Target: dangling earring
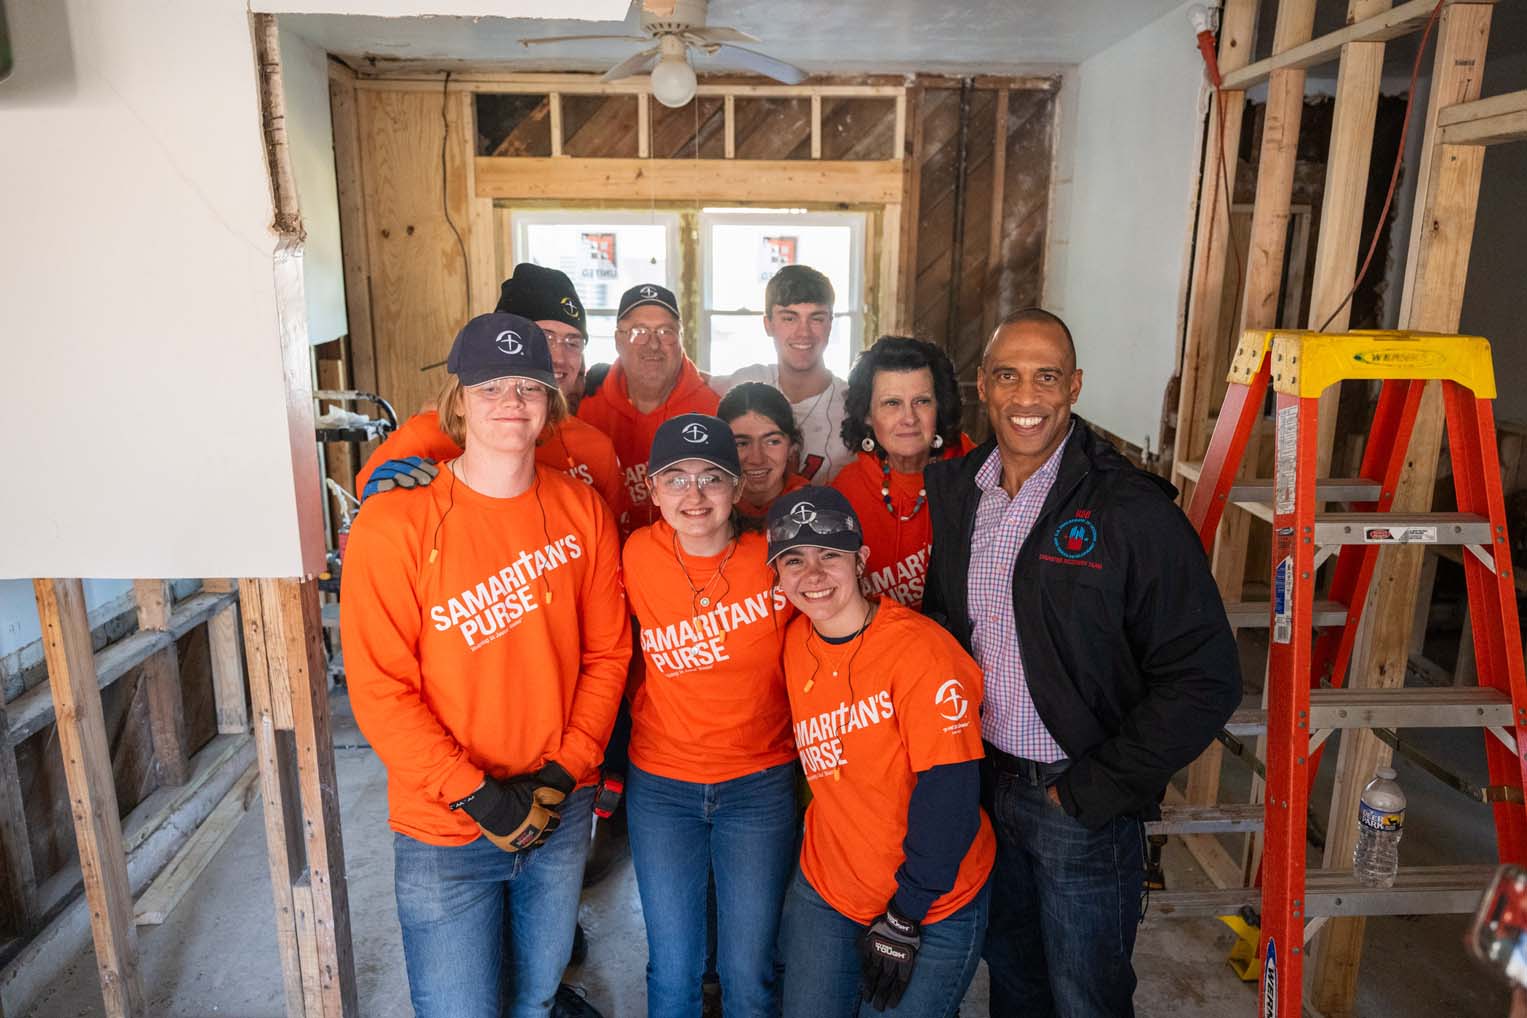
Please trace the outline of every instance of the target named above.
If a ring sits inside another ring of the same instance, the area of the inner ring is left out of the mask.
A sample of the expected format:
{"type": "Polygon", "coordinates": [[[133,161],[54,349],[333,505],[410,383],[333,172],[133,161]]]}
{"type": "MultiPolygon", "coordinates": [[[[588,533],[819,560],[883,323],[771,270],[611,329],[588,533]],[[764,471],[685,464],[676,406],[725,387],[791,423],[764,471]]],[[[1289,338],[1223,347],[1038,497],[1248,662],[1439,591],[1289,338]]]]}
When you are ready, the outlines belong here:
{"type": "Polygon", "coordinates": [[[934,450],[941,449],[944,445],[944,440],[941,434],[936,434],[933,439],[931,445],[934,450]]]}
{"type": "Polygon", "coordinates": [[[873,452],[875,449],[875,442],[872,436],[867,435],[862,440],[860,444],[864,452],[873,452]]]}

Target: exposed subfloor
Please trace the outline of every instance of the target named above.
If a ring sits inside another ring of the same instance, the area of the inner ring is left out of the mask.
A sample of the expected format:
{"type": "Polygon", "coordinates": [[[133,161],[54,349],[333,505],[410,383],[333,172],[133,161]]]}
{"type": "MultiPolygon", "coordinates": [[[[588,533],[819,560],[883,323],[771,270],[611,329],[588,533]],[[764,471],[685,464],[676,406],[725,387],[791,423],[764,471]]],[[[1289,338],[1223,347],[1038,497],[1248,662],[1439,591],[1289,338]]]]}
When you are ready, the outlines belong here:
{"type": "MultiPolygon", "coordinates": [[[[263,829],[258,802],[166,924],[139,929],[141,963],[149,1013],[164,1018],[281,1018],[281,984],[263,829]]],[[[385,776],[379,762],[347,719],[343,695],[335,698],[335,743],[361,1016],[365,1018],[404,1018],[411,1015],[392,891],[391,835],[385,824],[385,776]]],[[[1500,1018],[1508,1008],[1506,990],[1469,962],[1461,946],[1464,917],[1372,919],[1362,969],[1358,1015],[1500,1018]]],[[[1135,1003],[1138,1015],[1202,1018],[1259,1013],[1254,985],[1238,982],[1225,961],[1234,937],[1216,921],[1186,920],[1143,927],[1134,958],[1140,981],[1135,1003]]],[[[645,1013],[644,931],[629,859],[585,896],[580,915],[591,940],[588,960],[567,975],[608,1018],[638,1018],[645,1013]]],[[[1412,804],[1402,860],[1413,864],[1481,860],[1494,856],[1489,815],[1401,761],[1397,767],[1412,804]]],[[[92,950],[87,947],[29,1014],[33,1018],[70,1018],[102,1014],[92,950]]],[[[1476,735],[1435,733],[1427,748],[1461,766],[1482,766],[1476,735]]],[[[1168,845],[1166,860],[1169,886],[1208,886],[1188,854],[1175,841],[1168,845]]],[[[962,1008],[963,1018],[985,1018],[988,1014],[984,964],[962,1008]]],[[[1327,756],[1321,799],[1327,797],[1334,748],[1327,756]]]]}

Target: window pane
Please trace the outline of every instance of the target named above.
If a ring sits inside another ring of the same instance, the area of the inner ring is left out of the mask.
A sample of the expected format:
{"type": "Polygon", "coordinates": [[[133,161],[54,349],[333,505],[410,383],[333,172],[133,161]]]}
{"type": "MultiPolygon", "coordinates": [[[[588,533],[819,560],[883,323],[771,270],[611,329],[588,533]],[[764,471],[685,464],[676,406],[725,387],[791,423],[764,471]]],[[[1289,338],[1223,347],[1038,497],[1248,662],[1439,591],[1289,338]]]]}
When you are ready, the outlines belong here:
{"type": "Polygon", "coordinates": [[[666,224],[601,223],[596,221],[573,224],[530,222],[523,227],[524,246],[517,254],[518,259],[564,271],[571,279],[587,311],[616,308],[622,291],[640,283],[653,282],[671,286],[668,259],[668,230],[666,224]]]}
{"type": "Polygon", "coordinates": [[[590,367],[599,363],[613,364],[616,354],[613,336],[616,321],[614,315],[599,315],[589,314],[587,318],[589,332],[587,344],[585,348],[585,366],[590,367]]]}
{"type": "MultiPolygon", "coordinates": [[[[755,313],[739,314],[711,313],[709,317],[709,372],[723,376],[751,364],[776,362],[777,356],[773,342],[764,331],[761,316],[755,313]]],[[[836,314],[833,321],[833,326],[824,360],[830,372],[845,379],[851,365],[851,351],[857,349],[858,315],[836,314]]]]}
{"type": "Polygon", "coordinates": [[[763,293],[766,282],[783,265],[797,263],[811,266],[827,275],[835,290],[837,311],[858,311],[858,297],[852,276],[853,230],[849,225],[810,225],[790,222],[789,214],[758,224],[716,223],[710,230],[711,248],[707,255],[710,261],[708,307],[718,311],[763,310],[763,293]]]}

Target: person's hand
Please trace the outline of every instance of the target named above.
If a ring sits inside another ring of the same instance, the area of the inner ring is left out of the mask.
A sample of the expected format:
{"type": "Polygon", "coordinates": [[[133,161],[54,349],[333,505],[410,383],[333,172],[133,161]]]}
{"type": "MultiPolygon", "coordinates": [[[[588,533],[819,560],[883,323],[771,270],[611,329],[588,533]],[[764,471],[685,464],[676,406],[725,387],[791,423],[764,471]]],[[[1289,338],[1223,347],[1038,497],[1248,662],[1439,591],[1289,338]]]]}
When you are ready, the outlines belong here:
{"type": "Polygon", "coordinates": [[[920,923],[899,914],[889,903],[886,911],[872,922],[861,938],[862,981],[861,990],[862,999],[878,1012],[898,1005],[910,981],[920,945],[920,923]]]}
{"type": "Polygon", "coordinates": [[[536,785],[532,795],[537,803],[550,809],[559,806],[568,794],[572,792],[576,783],[574,778],[556,761],[548,761],[533,775],[536,785]]]}
{"type": "Polygon", "coordinates": [[[493,844],[507,852],[517,852],[538,846],[560,825],[560,816],[552,806],[541,801],[536,793],[544,787],[535,775],[524,775],[504,780],[488,777],[475,793],[451,805],[453,809],[461,809],[474,821],[493,844]]]}
{"type": "Polygon", "coordinates": [[[433,460],[416,456],[389,460],[380,465],[373,471],[361,493],[362,503],[372,495],[398,488],[410,488],[427,486],[438,475],[439,469],[433,460]]]}

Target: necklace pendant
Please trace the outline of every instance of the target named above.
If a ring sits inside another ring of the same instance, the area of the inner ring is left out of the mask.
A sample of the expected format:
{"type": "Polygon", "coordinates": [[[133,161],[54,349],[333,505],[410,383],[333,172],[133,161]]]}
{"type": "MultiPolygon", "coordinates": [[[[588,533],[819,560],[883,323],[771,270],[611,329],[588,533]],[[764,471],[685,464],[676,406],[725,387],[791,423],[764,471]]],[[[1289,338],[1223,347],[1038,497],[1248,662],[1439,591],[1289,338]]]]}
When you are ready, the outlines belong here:
{"type": "Polygon", "coordinates": [[[711,599],[707,596],[702,596],[700,599],[700,603],[701,607],[709,607],[711,603],[711,599]]]}

